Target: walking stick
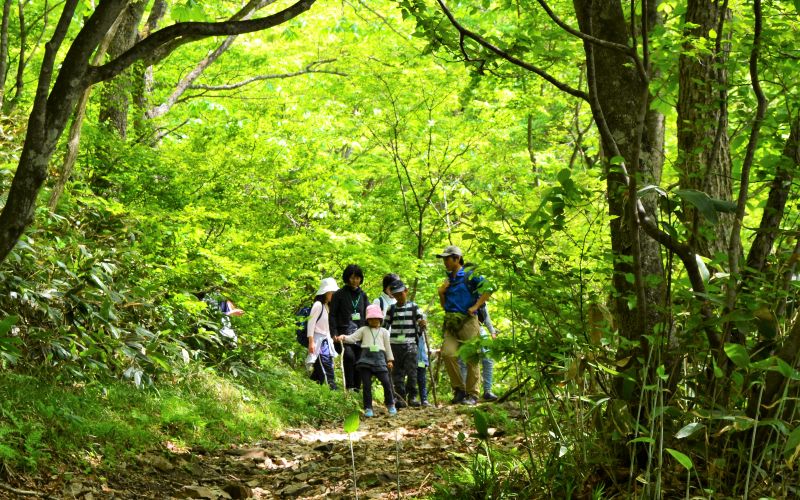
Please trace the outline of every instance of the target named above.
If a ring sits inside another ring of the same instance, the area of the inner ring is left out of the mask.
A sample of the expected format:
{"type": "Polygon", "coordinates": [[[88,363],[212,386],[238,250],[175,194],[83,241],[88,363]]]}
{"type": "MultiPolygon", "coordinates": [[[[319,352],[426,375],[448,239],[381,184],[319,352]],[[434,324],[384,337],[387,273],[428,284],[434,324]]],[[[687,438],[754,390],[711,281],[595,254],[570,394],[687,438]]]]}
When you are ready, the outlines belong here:
{"type": "Polygon", "coordinates": [[[343,390],[346,396],[348,395],[346,383],[345,369],[344,367],[345,347],[344,342],[340,340],[339,342],[342,348],[341,361],[340,366],[341,364],[342,378],[342,384],[343,390]]]}
{"type": "MultiPolygon", "coordinates": [[[[432,353],[429,341],[427,334],[427,328],[422,329],[422,334],[425,341],[428,357],[429,362],[427,367],[431,382],[431,386],[434,404],[438,408],[438,402],[436,392],[436,383],[435,379],[438,378],[438,370],[435,377],[432,367],[433,360],[432,353]]],[[[441,365],[437,363],[437,369],[441,365]]]]}
{"type": "Polygon", "coordinates": [[[396,409],[397,407],[398,396],[395,394],[393,382],[392,373],[394,370],[394,362],[393,365],[391,369],[389,369],[389,382],[390,392],[392,396],[394,403],[396,409]]]}

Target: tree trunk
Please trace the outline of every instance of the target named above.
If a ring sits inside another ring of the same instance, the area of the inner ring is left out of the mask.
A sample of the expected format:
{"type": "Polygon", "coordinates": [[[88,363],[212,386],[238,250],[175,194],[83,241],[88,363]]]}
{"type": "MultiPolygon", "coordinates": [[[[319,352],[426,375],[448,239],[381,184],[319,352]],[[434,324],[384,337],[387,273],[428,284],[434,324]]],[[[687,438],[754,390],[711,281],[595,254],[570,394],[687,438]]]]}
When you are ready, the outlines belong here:
{"type": "MultiPolygon", "coordinates": [[[[82,127],[88,102],[91,94],[91,88],[87,88],[82,94],[74,111],[67,141],[67,151],[57,174],[56,181],[52,189],[48,203],[48,207],[51,212],[55,211],[61,196],[72,173],[79,151],[82,127]]],[[[96,65],[101,63],[116,32],[123,18],[119,17],[104,38],[92,58],[92,64],[96,65]]]]}
{"type": "Polygon", "coordinates": [[[13,97],[2,102],[3,112],[8,113],[12,112],[18,103],[24,87],[24,71],[26,63],[26,56],[25,52],[27,41],[27,29],[25,25],[24,7],[22,1],[18,0],[19,34],[19,58],[17,66],[16,77],[14,88],[15,92],[13,97]]]}
{"type": "MultiPolygon", "coordinates": [[[[778,409],[777,401],[782,397],[784,387],[790,380],[777,370],[766,371],[766,376],[763,391],[759,399],[757,392],[750,397],[747,412],[748,417],[754,418],[758,415],[761,420],[766,420],[774,416],[778,409]]],[[[777,357],[796,369],[800,360],[800,316],[795,321],[786,339],[776,353],[777,357]]],[[[763,444],[769,433],[761,433],[758,440],[763,444]]],[[[785,418],[793,412],[784,410],[788,414],[785,418]]],[[[792,400],[788,405],[795,405],[792,400]]]]}
{"type": "MultiPolygon", "coordinates": [[[[745,272],[763,272],[767,257],[771,252],[783,217],[787,200],[791,189],[795,171],[800,164],[800,117],[796,117],[791,125],[791,131],[783,150],[783,157],[778,165],[776,174],[771,185],[767,202],[763,212],[758,232],[751,246],[747,259],[747,268],[752,271],[745,272]]],[[[747,284],[747,278],[743,281],[747,284]]]]}
{"type": "MultiPolygon", "coordinates": [[[[138,62],[132,69],[132,77],[133,81],[132,96],[134,108],[134,115],[133,115],[135,134],[138,141],[142,141],[153,133],[153,128],[149,120],[145,120],[145,113],[149,106],[148,94],[152,91],[153,83],[153,67],[138,62]]],[[[166,13],[167,6],[165,0],[154,0],[143,32],[139,34],[139,39],[143,39],[158,28],[159,24],[166,13]]]]}
{"type": "MultiPolygon", "coordinates": [[[[663,162],[664,119],[662,114],[649,110],[645,116],[644,124],[639,124],[638,110],[642,109],[646,86],[629,57],[615,50],[598,46],[589,46],[586,41],[587,59],[594,59],[595,85],[589,92],[595,92],[611,137],[628,165],[630,175],[637,175],[643,183],[659,183],[663,162]],[[638,155],[640,160],[638,165],[633,164],[632,159],[638,155]]],[[[627,186],[622,175],[613,167],[607,170],[607,193],[611,222],[611,239],[614,258],[615,318],[621,335],[628,339],[640,342],[643,335],[652,333],[655,326],[663,320],[657,306],[664,304],[665,288],[661,284],[645,286],[646,304],[636,305],[646,308],[646,316],[638,319],[637,312],[629,306],[631,298],[638,295],[636,288],[627,278],[634,273],[634,245],[640,244],[640,263],[643,276],[663,276],[663,265],[661,261],[659,244],[640,231],[637,235],[629,222],[631,218],[627,201],[627,186]]],[[[581,31],[597,38],[625,45],[629,39],[629,31],[621,5],[617,0],[573,0],[581,31]]],[[[603,153],[607,158],[614,149],[608,137],[603,137],[603,153]]],[[[654,14],[650,19],[651,23],[656,21],[654,14]]]]}
{"type": "MultiPolygon", "coordinates": [[[[679,155],[678,167],[680,187],[704,192],[713,198],[728,200],[732,198],[731,161],[727,128],[727,109],[723,90],[727,85],[727,75],[725,69],[727,56],[722,44],[718,44],[720,51],[701,48],[693,41],[700,37],[708,37],[710,32],[720,30],[721,22],[730,16],[726,6],[716,0],[688,0],[686,22],[693,24],[683,32],[687,39],[683,46],[679,61],[679,86],[677,132],[679,155]]],[[[708,224],[691,203],[683,203],[683,220],[690,231],[690,245],[694,251],[711,258],[718,252],[727,253],[729,235],[733,214],[719,213],[719,222],[715,225],[708,224]]]]}
{"type": "MultiPolygon", "coordinates": [[[[128,111],[133,86],[132,73],[129,69],[112,80],[105,83],[101,92],[101,107],[99,113],[99,121],[107,125],[117,133],[123,140],[127,135],[128,111]]],[[[114,59],[131,48],[137,40],[138,30],[147,2],[146,0],[140,0],[131,3],[123,14],[118,27],[108,49],[109,56],[114,59]]]]}
{"type": "MultiPolygon", "coordinates": [[[[29,117],[25,140],[17,169],[11,184],[6,203],[0,215],[0,261],[5,259],[14,247],[24,230],[33,220],[37,195],[47,175],[48,164],[77,97],[82,90],[81,85],[87,65],[74,64],[85,54],[85,61],[96,45],[90,35],[75,41],[65,57],[64,66],[70,69],[60,74],[68,78],[58,78],[50,91],[56,55],[69,27],[78,0],[67,0],[52,39],[47,43],[32,111],[29,117]]],[[[110,23],[103,28],[103,12],[114,9],[101,7],[87,23],[97,22],[105,33],[110,23]]]]}
{"type": "Polygon", "coordinates": [[[8,34],[10,10],[12,0],[5,0],[3,4],[2,19],[0,22],[0,104],[3,102],[5,93],[5,86],[7,75],[9,62],[8,57],[8,34]]]}

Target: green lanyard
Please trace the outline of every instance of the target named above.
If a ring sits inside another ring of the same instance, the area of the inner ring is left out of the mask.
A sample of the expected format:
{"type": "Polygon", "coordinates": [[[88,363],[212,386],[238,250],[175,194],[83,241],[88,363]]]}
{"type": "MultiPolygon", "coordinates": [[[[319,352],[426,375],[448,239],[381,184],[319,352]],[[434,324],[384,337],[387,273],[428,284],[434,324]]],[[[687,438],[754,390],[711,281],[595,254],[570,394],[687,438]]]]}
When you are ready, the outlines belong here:
{"type": "Polygon", "coordinates": [[[357,309],[360,302],[361,294],[360,296],[360,292],[355,301],[352,301],[353,311],[354,312],[358,312],[357,309]]]}
{"type": "MultiPolygon", "coordinates": [[[[370,332],[372,336],[373,341],[373,345],[378,346],[377,342],[377,338],[373,329],[371,328],[373,327],[369,327],[370,332]]],[[[378,330],[378,335],[380,335],[380,327],[378,330]]]]}

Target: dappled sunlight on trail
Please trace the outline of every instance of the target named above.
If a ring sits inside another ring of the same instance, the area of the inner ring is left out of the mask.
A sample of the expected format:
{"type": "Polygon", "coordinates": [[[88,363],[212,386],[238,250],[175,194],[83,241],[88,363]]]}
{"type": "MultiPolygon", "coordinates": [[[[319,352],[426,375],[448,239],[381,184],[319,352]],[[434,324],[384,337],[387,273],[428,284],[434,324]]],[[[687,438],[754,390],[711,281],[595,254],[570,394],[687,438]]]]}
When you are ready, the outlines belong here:
{"type": "MultiPolygon", "coordinates": [[[[167,441],[161,450],[150,451],[106,478],[90,474],[51,478],[35,482],[38,490],[53,498],[169,499],[174,498],[222,499],[251,498],[261,499],[292,498],[312,499],[325,498],[354,498],[353,463],[347,434],[341,424],[320,427],[292,428],[255,443],[232,445],[226,449],[213,451],[196,447],[190,449],[167,441]]],[[[440,470],[453,468],[468,455],[474,444],[471,410],[462,406],[403,409],[392,418],[381,407],[375,418],[361,418],[359,429],[351,434],[358,497],[390,499],[424,497],[432,492],[434,483],[440,481],[440,470]]]]}
{"type": "MultiPolygon", "coordinates": [[[[358,431],[351,434],[359,494],[369,498],[397,498],[399,489],[402,496],[415,497],[431,492],[437,468],[452,466],[459,459],[450,452],[465,452],[466,445],[457,440],[459,432],[469,433],[468,419],[454,408],[404,409],[395,417],[362,418],[358,431]]],[[[352,466],[347,434],[339,428],[291,429],[281,433],[271,441],[259,444],[270,451],[264,459],[266,469],[274,472],[263,479],[265,483],[252,490],[255,498],[297,497],[301,498],[354,497],[352,466]],[[284,454],[276,460],[285,466],[276,468],[275,452],[284,454]]]]}

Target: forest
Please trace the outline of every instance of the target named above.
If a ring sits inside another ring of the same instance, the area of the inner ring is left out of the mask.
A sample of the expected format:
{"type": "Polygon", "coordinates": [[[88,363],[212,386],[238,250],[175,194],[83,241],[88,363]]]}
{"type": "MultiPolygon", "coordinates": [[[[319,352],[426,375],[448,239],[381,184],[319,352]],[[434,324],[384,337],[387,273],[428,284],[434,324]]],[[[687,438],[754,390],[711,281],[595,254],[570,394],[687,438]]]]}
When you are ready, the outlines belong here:
{"type": "Polygon", "coordinates": [[[800,205],[794,177],[800,163],[800,0],[644,0],[340,0],[0,0],[0,498],[789,498],[799,496],[800,412],[800,310],[800,205]],[[437,291],[448,273],[437,254],[452,244],[496,287],[487,305],[499,335],[463,343],[459,357],[493,359],[495,401],[451,406],[451,380],[435,355],[426,374],[433,406],[366,419],[359,394],[314,384],[303,366],[307,351],[296,339],[297,310],[312,303],[321,279],[331,277],[343,288],[343,270],[358,263],[369,301],[380,296],[385,273],[398,273],[426,318],[432,355],[442,347],[444,314],[437,291]],[[244,313],[227,318],[213,304],[229,300],[244,313]]]}

